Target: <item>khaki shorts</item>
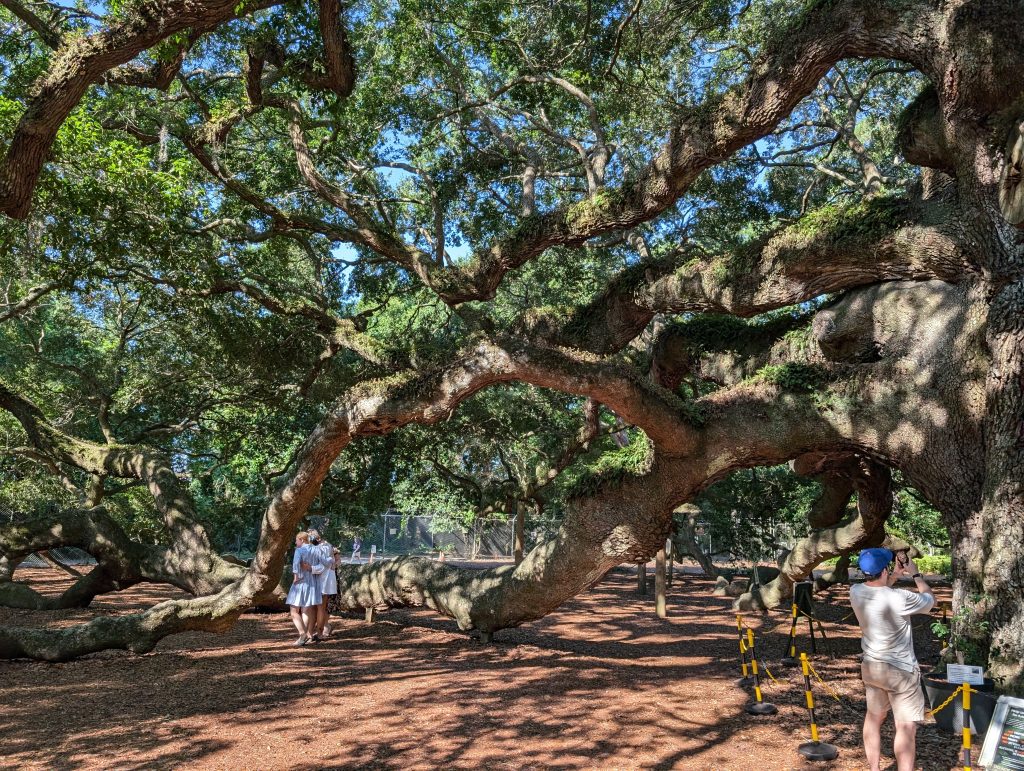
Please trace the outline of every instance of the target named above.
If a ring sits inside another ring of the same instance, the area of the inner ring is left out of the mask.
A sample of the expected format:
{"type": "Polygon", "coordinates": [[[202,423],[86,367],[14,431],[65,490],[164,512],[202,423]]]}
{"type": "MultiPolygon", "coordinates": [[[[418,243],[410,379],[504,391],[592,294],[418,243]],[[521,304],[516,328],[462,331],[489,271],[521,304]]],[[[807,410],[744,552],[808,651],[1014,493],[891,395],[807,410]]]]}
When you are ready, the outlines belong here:
{"type": "Polygon", "coordinates": [[[862,678],[864,682],[868,712],[885,714],[892,707],[894,720],[898,722],[921,722],[925,716],[925,699],[921,684],[919,672],[908,672],[886,663],[871,661],[862,661],[862,678]]]}

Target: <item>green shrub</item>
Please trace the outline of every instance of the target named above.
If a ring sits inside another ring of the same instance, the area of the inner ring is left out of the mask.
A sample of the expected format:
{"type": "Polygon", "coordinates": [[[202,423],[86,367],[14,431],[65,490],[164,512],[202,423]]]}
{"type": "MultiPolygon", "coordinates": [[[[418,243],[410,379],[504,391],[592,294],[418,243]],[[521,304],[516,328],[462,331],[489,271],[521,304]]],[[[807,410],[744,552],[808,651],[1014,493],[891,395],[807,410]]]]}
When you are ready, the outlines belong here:
{"type": "MultiPolygon", "coordinates": [[[[919,571],[924,574],[942,575],[947,577],[951,577],[951,559],[950,555],[939,554],[930,556],[921,556],[915,559],[914,561],[919,571]]],[[[853,555],[851,559],[851,567],[858,567],[858,560],[857,555],[853,555]]]]}
{"type": "Polygon", "coordinates": [[[916,559],[915,562],[919,571],[925,574],[934,574],[947,576],[951,576],[951,557],[948,555],[934,555],[932,556],[922,556],[916,559]]]}

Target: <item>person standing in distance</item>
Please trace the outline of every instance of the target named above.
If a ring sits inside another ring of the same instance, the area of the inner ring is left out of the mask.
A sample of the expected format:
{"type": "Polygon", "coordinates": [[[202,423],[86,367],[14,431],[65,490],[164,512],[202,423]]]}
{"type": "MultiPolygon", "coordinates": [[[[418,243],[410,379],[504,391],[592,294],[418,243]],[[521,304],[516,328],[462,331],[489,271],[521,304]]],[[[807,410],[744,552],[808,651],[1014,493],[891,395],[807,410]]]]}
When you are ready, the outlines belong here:
{"type": "Polygon", "coordinates": [[[925,718],[925,702],[920,680],[920,672],[913,647],[911,615],[929,612],[935,603],[934,596],[913,562],[901,552],[897,561],[892,551],[884,548],[870,548],[860,552],[859,567],[867,579],[866,583],[850,586],[850,601],[861,628],[863,657],[862,670],[867,706],[863,730],[864,747],[871,771],[879,771],[881,740],[880,729],[888,711],[892,707],[896,730],[894,749],[898,771],[911,771],[915,768],[917,724],[925,718]],[[893,582],[906,575],[915,581],[917,592],[892,587],[893,582]]]}

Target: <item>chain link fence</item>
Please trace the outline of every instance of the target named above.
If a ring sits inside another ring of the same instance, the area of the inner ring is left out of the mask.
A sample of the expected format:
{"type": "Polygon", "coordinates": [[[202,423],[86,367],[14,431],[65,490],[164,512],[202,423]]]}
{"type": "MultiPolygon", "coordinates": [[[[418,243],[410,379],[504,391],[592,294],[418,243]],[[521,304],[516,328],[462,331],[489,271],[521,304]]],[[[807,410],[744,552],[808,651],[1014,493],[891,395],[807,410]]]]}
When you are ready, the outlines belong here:
{"type": "Polygon", "coordinates": [[[449,520],[446,528],[441,517],[428,516],[408,516],[395,512],[388,512],[380,515],[362,535],[362,553],[365,557],[375,545],[377,555],[386,556],[425,554],[443,551],[449,556],[467,559],[511,557],[513,550],[514,523],[495,520],[477,520],[469,527],[462,529],[452,529],[449,520]]]}
{"type": "MultiPolygon", "coordinates": [[[[367,558],[374,545],[379,556],[391,556],[446,553],[449,557],[468,559],[504,558],[513,556],[514,525],[512,521],[490,520],[476,520],[471,526],[461,529],[454,529],[450,520],[432,515],[409,516],[396,512],[387,512],[378,516],[361,535],[361,557],[367,558]]],[[[242,534],[237,532],[233,541],[226,545],[225,552],[250,559],[258,536],[258,528],[242,534]]],[[[86,552],[72,547],[61,547],[48,551],[52,556],[62,562],[70,564],[95,564],[94,558],[86,552]]],[[[47,513],[42,511],[21,512],[0,502],[0,523],[18,523],[42,517],[47,513]]],[[[547,534],[546,528],[539,527],[527,533],[527,549],[547,534]]],[[[20,563],[25,567],[44,567],[47,563],[36,554],[31,554],[20,563]]],[[[328,516],[310,517],[310,526],[327,530],[328,516]]],[[[337,544],[343,552],[353,547],[350,542],[337,544]]]]}
{"type": "MultiPolygon", "coordinates": [[[[47,513],[56,513],[59,509],[52,505],[39,510],[28,512],[17,511],[0,502],[0,523],[11,524],[24,522],[45,517],[47,513]]],[[[95,559],[85,551],[74,547],[58,547],[47,551],[51,557],[65,564],[86,565],[95,564],[95,559]]],[[[47,562],[36,553],[32,553],[19,562],[22,567],[47,567],[47,562]]]]}

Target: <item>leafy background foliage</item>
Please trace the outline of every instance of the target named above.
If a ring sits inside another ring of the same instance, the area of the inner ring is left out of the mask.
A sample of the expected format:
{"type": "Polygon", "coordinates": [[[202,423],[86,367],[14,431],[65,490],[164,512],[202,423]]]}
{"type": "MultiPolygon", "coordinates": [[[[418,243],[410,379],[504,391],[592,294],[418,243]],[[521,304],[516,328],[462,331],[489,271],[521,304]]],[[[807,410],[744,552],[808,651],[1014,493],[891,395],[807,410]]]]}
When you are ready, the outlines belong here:
{"type": "MultiPolygon", "coordinates": [[[[362,379],[393,376],[398,361],[429,370],[471,340],[470,314],[506,331],[539,309],[565,318],[598,295],[611,278],[642,260],[634,242],[602,237],[580,248],[552,248],[505,278],[493,300],[450,309],[408,271],[357,243],[319,233],[272,235],[268,217],[214,179],[178,139],[199,125],[231,120],[247,109],[242,78],[245,45],[274,38],[289,52],[305,48],[315,60],[321,45],[312,3],[288,3],[228,24],[199,40],[166,94],[126,87],[95,86],[63,125],[28,221],[0,220],[0,309],[12,306],[39,285],[54,287],[33,308],[0,324],[0,378],[35,401],[60,428],[93,441],[104,441],[103,412],[113,441],[149,443],[169,454],[193,491],[201,516],[221,548],[251,548],[262,508],[299,444],[340,393],[362,379]],[[375,363],[346,348],[319,363],[326,343],[315,319],[293,309],[311,305],[330,317],[354,319],[381,356],[375,363]],[[227,281],[256,285],[283,313],[239,291],[213,291],[227,281]]],[[[523,223],[521,178],[528,158],[540,168],[534,207],[539,212],[587,201],[579,154],[611,147],[605,181],[618,187],[649,162],[673,117],[715,101],[742,78],[753,56],[804,7],[785,0],[737,6],[718,0],[654,1],[629,10],[612,2],[516,3],[358,0],[346,12],[360,77],[350,99],[330,99],[284,68],[273,89],[301,105],[310,151],[321,173],[391,226],[399,239],[429,253],[438,245],[437,220],[444,221],[446,265],[473,266],[479,252],[523,223]],[[586,94],[589,105],[556,84],[561,78],[586,94]]],[[[651,453],[646,437],[604,411],[601,434],[538,494],[526,495],[584,426],[582,400],[520,384],[480,392],[443,423],[357,441],[338,460],[310,514],[329,518],[334,537],[349,537],[390,505],[409,513],[435,513],[446,527],[464,527],[478,517],[507,518],[513,498],[525,498],[534,524],[556,522],[575,496],[644,469],[651,453]]],[[[878,170],[879,193],[902,190],[913,171],[897,157],[893,113],[921,87],[917,77],[885,62],[852,62],[834,70],[779,130],[700,178],[675,206],[637,231],[652,257],[666,257],[685,245],[693,257],[718,255],[722,272],[743,271],[743,250],[774,229],[796,222],[807,237],[871,206],[879,227],[891,227],[899,217],[883,196],[866,201],[866,158],[878,170]]],[[[785,541],[803,533],[816,485],[777,467],[739,472],[706,490],[699,501],[720,548],[746,558],[769,558],[785,541]]],[[[273,205],[345,229],[353,224],[301,181],[281,111],[247,113],[213,154],[233,178],[273,205]]],[[[48,468],[20,451],[25,439],[7,414],[0,414],[0,501],[19,512],[74,504],[75,497],[48,468]]],[[[31,35],[1,34],[0,39],[0,137],[10,136],[48,53],[31,35]]],[[[898,492],[894,531],[941,549],[949,542],[936,513],[906,487],[898,492]]],[[[157,541],[162,533],[143,489],[110,485],[106,503],[135,537],[157,541]]],[[[703,317],[680,319],[721,347],[733,333],[800,319],[814,303],[744,323],[703,317]]],[[[813,390],[813,379],[780,370],[773,374],[813,390]]],[[[681,386],[684,399],[716,387],[705,382],[681,386]]],[[[641,366],[645,353],[642,342],[621,359],[641,366]]],[[[89,7],[115,16],[132,10],[114,3],[89,7]]],[[[81,32],[96,23],[83,14],[68,23],[81,32]]],[[[14,29],[11,13],[0,8],[0,28],[14,29]]],[[[72,483],[86,485],[79,472],[64,468],[72,483]]]]}

